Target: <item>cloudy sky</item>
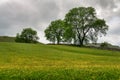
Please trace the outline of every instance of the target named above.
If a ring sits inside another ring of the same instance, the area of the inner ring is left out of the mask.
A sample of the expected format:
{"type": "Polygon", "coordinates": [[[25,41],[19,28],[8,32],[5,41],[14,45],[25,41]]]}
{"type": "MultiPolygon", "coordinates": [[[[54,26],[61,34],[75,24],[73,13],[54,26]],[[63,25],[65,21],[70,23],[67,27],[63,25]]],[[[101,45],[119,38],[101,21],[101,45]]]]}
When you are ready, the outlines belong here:
{"type": "Polygon", "coordinates": [[[79,7],[83,6],[86,7],[91,6],[95,8],[96,10],[97,16],[102,19],[104,18],[109,26],[109,30],[107,36],[100,38],[99,37],[99,42],[103,42],[106,41],[116,45],[118,45],[120,46],[120,9],[120,0],[0,0],[0,36],[14,36],[17,34],[15,33],[21,32],[22,29],[28,27],[30,27],[38,31],[38,34],[40,38],[40,42],[46,43],[49,42],[45,39],[44,35],[44,31],[48,25],[49,25],[51,21],[58,19],[64,19],[65,14],[71,9],[75,7],[79,7]]]}

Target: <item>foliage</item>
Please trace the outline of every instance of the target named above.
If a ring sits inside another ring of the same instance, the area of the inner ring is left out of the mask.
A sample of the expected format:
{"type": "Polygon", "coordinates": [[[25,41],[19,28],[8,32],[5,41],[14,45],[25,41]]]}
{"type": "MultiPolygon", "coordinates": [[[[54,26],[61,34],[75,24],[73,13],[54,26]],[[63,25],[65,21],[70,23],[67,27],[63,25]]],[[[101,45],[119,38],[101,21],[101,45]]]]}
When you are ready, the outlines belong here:
{"type": "Polygon", "coordinates": [[[98,19],[96,16],[95,9],[91,7],[86,7],[88,8],[82,7],[77,7],[79,8],[74,8],[69,11],[66,15],[65,18],[65,22],[70,25],[72,26],[68,26],[67,30],[69,34],[69,31],[71,31],[71,35],[70,33],[69,38],[72,38],[74,40],[74,44],[80,44],[78,45],[82,46],[89,41],[91,41],[96,42],[98,38],[98,35],[102,36],[100,35],[104,34],[105,36],[107,29],[108,31],[108,27],[103,19],[98,19]]]}
{"type": "Polygon", "coordinates": [[[37,32],[34,30],[30,28],[27,28],[23,29],[24,30],[20,33],[22,34],[17,33],[15,41],[17,42],[28,43],[37,43],[38,38],[39,39],[37,35],[37,32]]]}
{"type": "Polygon", "coordinates": [[[57,42],[58,45],[61,41],[62,43],[64,32],[64,21],[60,20],[55,20],[57,21],[52,21],[48,28],[45,30],[45,35],[47,39],[48,40],[54,43],[57,42]]]}
{"type": "Polygon", "coordinates": [[[111,44],[107,42],[102,42],[104,43],[101,43],[100,47],[105,48],[109,48],[107,47],[113,46],[111,44]]]}

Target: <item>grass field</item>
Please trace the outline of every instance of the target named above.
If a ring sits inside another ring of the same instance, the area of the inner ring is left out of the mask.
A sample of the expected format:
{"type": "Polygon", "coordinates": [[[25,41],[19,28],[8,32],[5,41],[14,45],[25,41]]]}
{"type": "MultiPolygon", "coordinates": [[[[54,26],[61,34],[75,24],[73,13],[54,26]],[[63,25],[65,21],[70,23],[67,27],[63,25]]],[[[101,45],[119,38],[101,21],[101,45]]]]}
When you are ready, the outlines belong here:
{"type": "Polygon", "coordinates": [[[53,45],[33,44],[29,44],[9,43],[0,43],[0,80],[120,80],[120,52],[115,51],[99,50],[98,49],[82,48],[69,46],[57,45],[53,45]]]}
{"type": "Polygon", "coordinates": [[[4,36],[0,36],[0,42],[15,42],[15,37],[4,36]]]}

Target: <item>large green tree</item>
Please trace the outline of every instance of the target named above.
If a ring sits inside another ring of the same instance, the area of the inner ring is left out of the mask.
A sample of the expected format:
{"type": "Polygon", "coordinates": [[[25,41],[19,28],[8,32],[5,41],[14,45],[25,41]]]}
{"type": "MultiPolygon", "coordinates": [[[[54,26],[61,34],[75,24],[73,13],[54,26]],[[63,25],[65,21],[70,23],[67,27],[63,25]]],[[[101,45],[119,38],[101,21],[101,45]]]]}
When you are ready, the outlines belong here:
{"type": "Polygon", "coordinates": [[[17,42],[30,43],[34,43],[39,42],[37,40],[39,39],[37,35],[37,31],[36,31],[31,28],[27,28],[23,29],[24,30],[20,33],[22,34],[17,33],[15,41],[17,42]]]}
{"type": "Polygon", "coordinates": [[[60,20],[54,20],[56,21],[52,21],[48,28],[45,30],[45,36],[47,39],[48,40],[54,43],[61,44],[59,43],[63,41],[64,29],[64,21],[60,20]]]}
{"type": "Polygon", "coordinates": [[[70,25],[66,28],[68,32],[65,33],[70,33],[66,35],[68,36],[67,39],[71,38],[70,39],[72,38],[73,42],[74,40],[74,44],[76,44],[82,46],[86,43],[90,41],[93,42],[93,41],[96,42],[98,38],[98,35],[105,35],[108,29],[108,27],[105,22],[105,20],[97,18],[96,16],[95,9],[91,7],[77,7],[79,8],[74,8],[69,11],[66,15],[65,18],[65,22],[70,25]]]}

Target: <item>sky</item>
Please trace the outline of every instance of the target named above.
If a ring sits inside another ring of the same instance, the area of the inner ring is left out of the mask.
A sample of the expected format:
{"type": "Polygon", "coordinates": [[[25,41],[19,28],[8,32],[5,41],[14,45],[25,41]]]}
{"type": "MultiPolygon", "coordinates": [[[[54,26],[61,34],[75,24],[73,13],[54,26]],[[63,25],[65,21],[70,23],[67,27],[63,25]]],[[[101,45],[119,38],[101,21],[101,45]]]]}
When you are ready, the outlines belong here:
{"type": "Polygon", "coordinates": [[[27,28],[30,27],[37,31],[40,38],[40,40],[39,41],[43,43],[48,43],[48,42],[45,37],[44,32],[44,30],[48,27],[52,20],[53,21],[59,19],[64,19],[66,12],[67,14],[69,10],[76,7],[92,7],[96,9],[97,18],[104,19],[109,27],[109,32],[108,30],[107,35],[99,38],[98,42],[105,42],[105,41],[113,44],[114,45],[119,45],[120,47],[120,0],[0,0],[0,36],[16,36],[16,33],[20,33],[23,29],[23,28],[27,28]]]}

